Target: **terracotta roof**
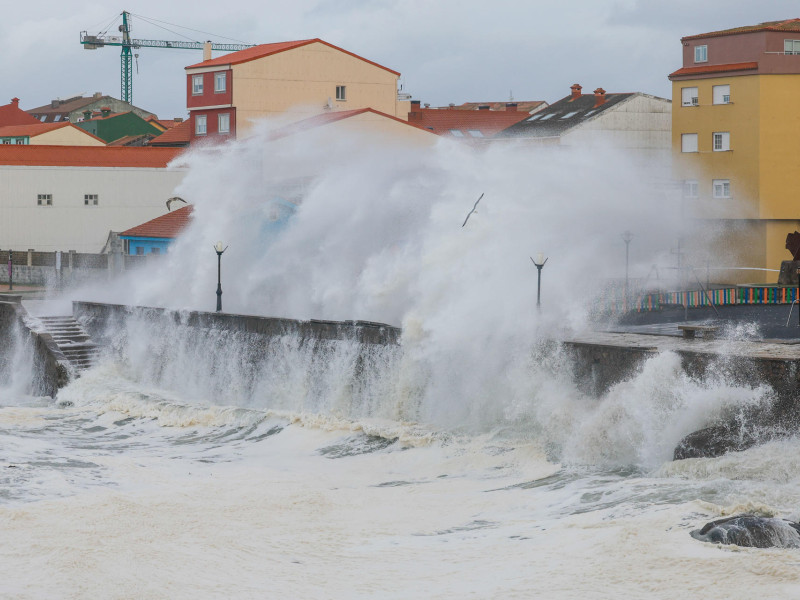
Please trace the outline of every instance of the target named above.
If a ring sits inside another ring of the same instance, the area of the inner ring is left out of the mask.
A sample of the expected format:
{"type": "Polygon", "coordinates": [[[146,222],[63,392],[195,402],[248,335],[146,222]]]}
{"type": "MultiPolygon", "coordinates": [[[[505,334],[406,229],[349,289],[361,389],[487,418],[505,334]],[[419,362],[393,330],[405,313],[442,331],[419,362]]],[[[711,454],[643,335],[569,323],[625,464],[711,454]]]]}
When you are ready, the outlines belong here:
{"type": "Polygon", "coordinates": [[[138,237],[161,238],[172,239],[178,236],[185,227],[189,224],[194,206],[188,205],[151,220],[120,233],[119,236],[130,237],[138,237]]]}
{"type": "Polygon", "coordinates": [[[318,38],[313,39],[257,45],[257,46],[228,54],[206,61],[188,66],[186,69],[238,64],[258,59],[281,52],[297,48],[314,43],[320,43],[390,72],[399,76],[400,73],[322,40],[318,38]]]}
{"type": "Polygon", "coordinates": [[[670,74],[668,77],[692,75],[701,74],[726,72],[746,70],[753,70],[758,69],[758,62],[746,62],[744,63],[737,63],[718,65],[707,65],[692,67],[688,67],[682,68],[670,74]]]}
{"type": "Polygon", "coordinates": [[[187,145],[191,142],[191,120],[187,120],[173,126],[151,140],[150,146],[171,145],[176,145],[180,144],[187,145]]]}
{"type": "Polygon", "coordinates": [[[163,128],[163,130],[170,129],[182,123],[184,121],[176,121],[173,119],[159,119],[153,116],[149,117],[146,120],[155,126],[163,128]]]}
{"type": "Polygon", "coordinates": [[[101,113],[96,111],[92,114],[98,116],[93,116],[89,119],[84,119],[83,122],[102,120],[104,120],[122,115],[131,113],[132,111],[123,112],[117,113],[111,113],[105,116],[101,113]]]}
{"type": "Polygon", "coordinates": [[[571,129],[583,123],[588,118],[592,118],[635,95],[634,93],[605,93],[605,102],[596,108],[596,98],[594,94],[583,94],[576,98],[570,95],[537,112],[532,116],[525,114],[526,119],[499,133],[496,137],[515,137],[530,138],[557,137],[562,135],[571,129]]]}
{"type": "Polygon", "coordinates": [[[438,135],[463,139],[477,139],[491,136],[529,117],[529,113],[525,111],[513,111],[430,109],[423,108],[409,113],[409,124],[432,132],[438,135]],[[475,134],[470,132],[480,132],[475,134]]]}
{"type": "Polygon", "coordinates": [[[87,97],[77,96],[63,101],[55,100],[48,104],[39,107],[25,110],[30,114],[45,114],[49,115],[60,114],[65,114],[81,108],[87,105],[95,102],[103,98],[109,98],[109,96],[102,95],[97,97],[87,97]],[[56,106],[52,106],[54,102],[58,102],[56,106]]]}
{"type": "Polygon", "coordinates": [[[183,150],[179,148],[117,147],[95,146],[10,145],[0,144],[0,165],[33,166],[117,167],[163,168],[183,150]]]}
{"type": "Polygon", "coordinates": [[[469,110],[478,110],[483,106],[488,106],[490,111],[505,111],[507,103],[516,103],[518,111],[529,112],[543,105],[547,105],[546,101],[503,101],[499,102],[467,102],[451,107],[439,107],[442,109],[469,110]]]}
{"type": "Polygon", "coordinates": [[[145,145],[146,142],[153,138],[155,134],[144,133],[146,134],[135,134],[122,137],[107,144],[109,146],[117,146],[140,145],[145,145]]]}
{"type": "Polygon", "coordinates": [[[756,25],[739,27],[706,33],[683,37],[681,41],[704,38],[724,36],[763,31],[787,32],[800,32],[800,19],[797,18],[780,21],[773,21],[761,23],[756,25]]]}
{"type": "Polygon", "coordinates": [[[408,122],[388,114],[369,108],[364,108],[346,111],[334,111],[322,113],[277,129],[273,130],[269,136],[272,140],[282,138],[311,129],[322,126],[366,113],[372,113],[398,122],[408,126],[414,126],[408,122]]]}
{"type": "Polygon", "coordinates": [[[6,105],[0,106],[0,126],[38,124],[39,121],[18,107],[19,98],[13,98],[10,104],[6,105]]]}

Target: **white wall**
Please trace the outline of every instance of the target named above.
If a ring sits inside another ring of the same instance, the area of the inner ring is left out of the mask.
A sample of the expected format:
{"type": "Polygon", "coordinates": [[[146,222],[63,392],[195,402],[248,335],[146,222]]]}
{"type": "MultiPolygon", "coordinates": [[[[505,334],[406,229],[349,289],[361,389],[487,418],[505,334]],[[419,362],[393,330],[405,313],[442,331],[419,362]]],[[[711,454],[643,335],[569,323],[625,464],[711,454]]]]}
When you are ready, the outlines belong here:
{"type": "Polygon", "coordinates": [[[97,253],[103,248],[110,231],[120,232],[166,213],[165,201],[184,177],[185,171],[180,169],[144,168],[17,166],[0,165],[0,248],[20,250],[33,249],[41,251],[66,250],[97,253]],[[37,194],[52,194],[53,206],[37,206],[37,194]],[[84,206],[84,194],[98,194],[98,206],[84,206]]]}

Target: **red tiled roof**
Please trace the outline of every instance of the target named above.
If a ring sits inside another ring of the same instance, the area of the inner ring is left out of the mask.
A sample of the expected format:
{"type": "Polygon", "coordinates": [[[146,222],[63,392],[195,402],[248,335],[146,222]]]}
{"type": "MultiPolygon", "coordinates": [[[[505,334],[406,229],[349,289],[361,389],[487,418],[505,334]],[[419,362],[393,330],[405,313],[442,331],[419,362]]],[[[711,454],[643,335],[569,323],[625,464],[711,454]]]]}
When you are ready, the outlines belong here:
{"type": "Polygon", "coordinates": [[[0,106],[0,126],[38,124],[39,121],[18,107],[19,98],[13,98],[11,104],[0,106]]]}
{"type": "Polygon", "coordinates": [[[23,125],[13,125],[0,127],[0,137],[21,136],[26,136],[33,137],[39,135],[58,129],[69,126],[70,122],[56,123],[41,123],[37,121],[36,123],[23,125]]]}
{"type": "MultiPolygon", "coordinates": [[[[311,129],[329,124],[365,113],[372,113],[379,116],[394,120],[408,126],[413,126],[408,122],[388,114],[369,108],[363,108],[346,111],[335,111],[322,113],[274,130],[271,132],[269,137],[273,140],[282,138],[311,129]]],[[[523,117],[528,115],[523,114],[523,117]]]]}
{"type": "Polygon", "coordinates": [[[193,210],[193,205],[188,205],[151,220],[120,233],[119,236],[134,237],[141,237],[173,239],[178,236],[185,227],[189,224],[193,210]]]}
{"type": "Polygon", "coordinates": [[[322,40],[318,38],[313,39],[257,45],[257,46],[228,54],[206,61],[188,66],[186,69],[238,64],[254,60],[288,50],[297,48],[314,43],[320,43],[390,72],[399,76],[400,73],[322,40]]]}
{"type": "Polygon", "coordinates": [[[451,137],[462,137],[451,133],[452,130],[460,131],[466,139],[476,139],[467,131],[479,131],[483,137],[489,137],[529,117],[529,113],[525,111],[457,110],[440,109],[421,109],[417,111],[409,113],[409,124],[432,132],[438,135],[443,135],[451,137]]]}
{"type": "Polygon", "coordinates": [[[191,140],[191,120],[187,120],[173,126],[151,140],[150,145],[153,146],[168,144],[188,144],[191,140]]]}
{"type": "Polygon", "coordinates": [[[684,67],[670,74],[668,77],[692,75],[747,70],[753,70],[758,69],[758,62],[746,62],[744,63],[735,63],[719,65],[706,65],[694,67],[684,67]]]}
{"type": "Polygon", "coordinates": [[[800,32],[800,19],[796,18],[780,21],[772,21],[750,26],[745,26],[723,30],[683,37],[681,41],[705,38],[732,35],[762,31],[791,32],[800,32]]]}
{"type": "Polygon", "coordinates": [[[61,146],[39,145],[8,145],[0,144],[0,165],[35,166],[115,167],[163,168],[183,150],[180,148],[118,147],[96,146],[61,146]]]}

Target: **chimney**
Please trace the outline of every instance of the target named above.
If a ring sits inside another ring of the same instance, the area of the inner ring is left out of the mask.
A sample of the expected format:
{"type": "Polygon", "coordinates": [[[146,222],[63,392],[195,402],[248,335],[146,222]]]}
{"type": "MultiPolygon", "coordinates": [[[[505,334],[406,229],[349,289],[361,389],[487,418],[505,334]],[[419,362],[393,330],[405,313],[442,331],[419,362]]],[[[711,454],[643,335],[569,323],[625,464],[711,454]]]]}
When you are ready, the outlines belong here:
{"type": "Polygon", "coordinates": [[[507,112],[516,112],[518,108],[518,104],[513,102],[510,102],[506,103],[505,108],[507,112]]]}
{"type": "Polygon", "coordinates": [[[571,93],[571,97],[570,101],[576,100],[576,99],[580,98],[582,94],[581,93],[582,87],[580,84],[576,83],[570,87],[571,93]]]}
{"type": "Polygon", "coordinates": [[[408,115],[408,122],[423,122],[423,114],[421,108],[421,102],[418,100],[411,100],[411,109],[408,115]]]}
{"type": "Polygon", "coordinates": [[[172,120],[176,123],[182,123],[184,119],[176,117],[172,120]]]}
{"type": "Polygon", "coordinates": [[[96,92],[93,94],[93,98],[96,99],[98,99],[102,97],[103,96],[102,92],[96,92]]]}
{"type": "Polygon", "coordinates": [[[490,110],[490,105],[486,104],[488,105],[479,105],[478,108],[479,111],[490,110]]]}
{"type": "Polygon", "coordinates": [[[111,113],[111,109],[109,107],[105,106],[101,108],[101,116],[104,118],[108,117],[111,113]]]}
{"type": "Polygon", "coordinates": [[[604,89],[599,87],[594,90],[595,99],[595,103],[593,108],[596,108],[602,105],[606,102],[606,93],[604,89]]]}
{"type": "Polygon", "coordinates": [[[92,111],[90,110],[87,110],[83,111],[83,119],[86,121],[91,119],[92,117],[92,111]]]}
{"type": "Polygon", "coordinates": [[[18,108],[19,100],[19,98],[15,98],[17,97],[11,99],[11,105],[16,108],[18,108]]]}
{"type": "Polygon", "coordinates": [[[203,60],[204,62],[212,59],[212,45],[211,41],[206,41],[203,45],[203,60]]]}
{"type": "Polygon", "coordinates": [[[448,109],[453,110],[455,106],[455,104],[454,103],[449,103],[448,108],[448,109]]]}
{"type": "Polygon", "coordinates": [[[56,99],[55,99],[51,101],[51,108],[56,108],[61,104],[60,100],[56,99]]]}

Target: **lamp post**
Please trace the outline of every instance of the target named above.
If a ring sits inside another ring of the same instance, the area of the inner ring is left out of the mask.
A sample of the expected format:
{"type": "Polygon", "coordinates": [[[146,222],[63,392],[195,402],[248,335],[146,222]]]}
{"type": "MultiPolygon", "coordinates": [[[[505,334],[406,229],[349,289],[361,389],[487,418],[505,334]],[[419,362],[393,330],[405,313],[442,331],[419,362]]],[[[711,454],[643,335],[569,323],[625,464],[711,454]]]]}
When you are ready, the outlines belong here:
{"type": "Polygon", "coordinates": [[[625,271],[624,304],[624,310],[627,310],[628,306],[629,292],[629,247],[634,235],[628,229],[621,234],[622,239],[626,245],[626,264],[625,271]]]}
{"type": "Polygon", "coordinates": [[[12,251],[13,250],[9,249],[8,254],[8,264],[9,286],[9,291],[13,291],[13,256],[12,251]]]}
{"type": "Polygon", "coordinates": [[[537,309],[540,309],[541,305],[540,299],[541,285],[541,275],[542,269],[548,259],[542,252],[538,252],[536,258],[530,257],[531,260],[537,269],[537,309]]]}
{"type": "Polygon", "coordinates": [[[222,312],[222,305],[221,270],[221,257],[223,253],[227,248],[227,246],[223,247],[223,243],[219,240],[214,247],[218,257],[218,284],[216,292],[217,298],[216,312],[222,312]]]}

